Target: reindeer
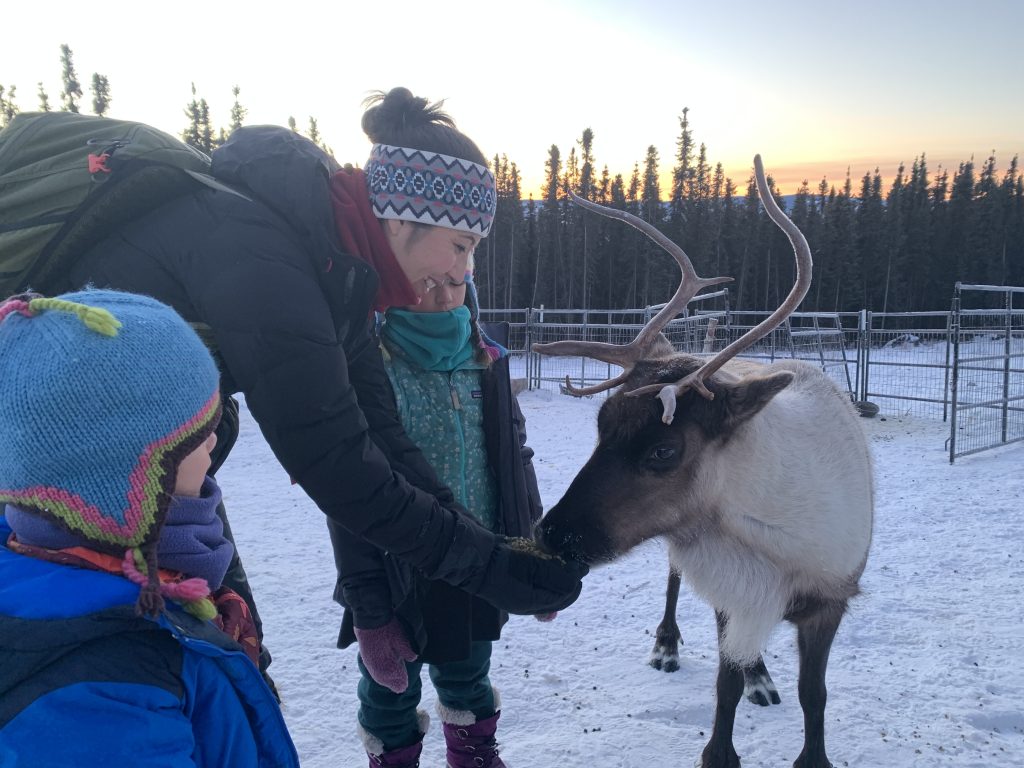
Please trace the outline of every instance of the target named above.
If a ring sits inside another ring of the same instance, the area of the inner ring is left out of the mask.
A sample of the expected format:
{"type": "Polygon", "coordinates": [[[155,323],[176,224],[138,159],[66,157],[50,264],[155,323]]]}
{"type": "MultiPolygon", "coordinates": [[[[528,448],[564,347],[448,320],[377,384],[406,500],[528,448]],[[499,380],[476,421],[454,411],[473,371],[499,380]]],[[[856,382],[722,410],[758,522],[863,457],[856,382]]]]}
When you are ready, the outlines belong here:
{"type": "Polygon", "coordinates": [[[783,304],[764,321],[711,358],[675,353],[660,331],[701,290],[731,278],[699,278],[684,251],[641,219],[573,197],[578,205],[638,227],[675,258],[684,275],[673,297],[628,346],[590,342],[559,342],[534,346],[543,354],[582,355],[623,367],[622,373],[602,384],[574,391],[587,395],[622,385],[599,409],[597,447],[559,502],[539,524],[538,541],[547,552],[597,565],[615,559],[647,539],[666,537],[672,566],[716,611],[719,651],[714,728],[702,755],[702,768],[736,768],[741,763],[732,742],[735,711],[744,689],[744,675],[755,669],[772,630],[783,619],[796,625],[800,661],[798,693],[804,716],[804,744],[793,768],[831,768],[824,746],[825,673],[832,642],[850,599],[857,595],[871,540],[873,516],[873,480],[867,444],[851,401],[819,368],[792,359],[765,365],[734,358],[785,320],[804,298],[811,281],[811,254],[803,235],[775,204],[759,156],[754,161],[758,192],[769,217],[788,235],[797,258],[796,283],[783,304]]]}

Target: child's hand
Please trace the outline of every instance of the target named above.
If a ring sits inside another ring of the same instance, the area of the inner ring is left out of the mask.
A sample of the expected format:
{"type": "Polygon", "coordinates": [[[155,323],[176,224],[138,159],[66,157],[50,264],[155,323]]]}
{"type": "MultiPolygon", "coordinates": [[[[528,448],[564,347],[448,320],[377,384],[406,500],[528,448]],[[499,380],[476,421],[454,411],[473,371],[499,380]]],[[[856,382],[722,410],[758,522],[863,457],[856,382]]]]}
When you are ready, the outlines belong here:
{"type": "Polygon", "coordinates": [[[546,623],[554,620],[558,615],[558,611],[555,611],[547,613],[535,614],[534,617],[537,621],[546,623]]]}
{"type": "Polygon", "coordinates": [[[370,629],[354,628],[359,645],[359,653],[365,667],[374,681],[395,693],[402,693],[408,688],[408,675],[406,663],[417,660],[417,654],[413,652],[401,624],[396,617],[392,617],[391,621],[382,627],[370,629]]]}

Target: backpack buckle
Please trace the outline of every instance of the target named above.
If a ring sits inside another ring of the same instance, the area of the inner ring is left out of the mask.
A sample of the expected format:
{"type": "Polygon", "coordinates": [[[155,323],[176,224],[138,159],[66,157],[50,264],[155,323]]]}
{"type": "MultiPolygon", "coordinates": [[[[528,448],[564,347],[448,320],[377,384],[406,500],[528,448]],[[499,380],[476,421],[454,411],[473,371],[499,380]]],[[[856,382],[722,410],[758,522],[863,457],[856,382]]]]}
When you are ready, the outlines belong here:
{"type": "Polygon", "coordinates": [[[88,157],[88,169],[90,174],[105,173],[110,173],[111,169],[106,164],[110,156],[110,152],[104,152],[97,155],[90,154],[88,157]]]}

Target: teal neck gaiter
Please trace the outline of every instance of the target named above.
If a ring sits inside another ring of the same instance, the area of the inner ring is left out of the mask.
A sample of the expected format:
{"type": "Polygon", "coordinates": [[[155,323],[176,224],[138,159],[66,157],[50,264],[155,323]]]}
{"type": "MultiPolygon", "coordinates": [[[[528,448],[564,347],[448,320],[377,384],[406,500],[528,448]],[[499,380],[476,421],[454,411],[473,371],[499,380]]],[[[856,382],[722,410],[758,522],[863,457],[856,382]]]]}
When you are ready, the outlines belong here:
{"type": "Polygon", "coordinates": [[[464,305],[445,312],[422,313],[391,308],[387,311],[382,333],[384,340],[397,348],[416,365],[426,370],[437,371],[453,371],[473,362],[474,358],[469,308],[464,305]]]}

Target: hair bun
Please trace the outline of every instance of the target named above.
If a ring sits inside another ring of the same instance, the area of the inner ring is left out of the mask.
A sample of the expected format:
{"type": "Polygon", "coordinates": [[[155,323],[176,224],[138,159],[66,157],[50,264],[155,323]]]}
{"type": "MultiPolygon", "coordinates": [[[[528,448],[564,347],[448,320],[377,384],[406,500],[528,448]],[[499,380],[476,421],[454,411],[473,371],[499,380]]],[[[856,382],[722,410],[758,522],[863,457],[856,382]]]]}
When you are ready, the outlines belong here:
{"type": "Polygon", "coordinates": [[[362,129],[373,143],[390,144],[396,143],[396,139],[415,132],[419,128],[434,124],[444,125],[454,128],[454,123],[450,117],[441,110],[442,102],[430,104],[427,99],[415,96],[411,91],[403,87],[396,87],[387,92],[377,92],[368,97],[364,102],[366,109],[362,118],[362,129]]]}

